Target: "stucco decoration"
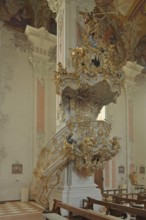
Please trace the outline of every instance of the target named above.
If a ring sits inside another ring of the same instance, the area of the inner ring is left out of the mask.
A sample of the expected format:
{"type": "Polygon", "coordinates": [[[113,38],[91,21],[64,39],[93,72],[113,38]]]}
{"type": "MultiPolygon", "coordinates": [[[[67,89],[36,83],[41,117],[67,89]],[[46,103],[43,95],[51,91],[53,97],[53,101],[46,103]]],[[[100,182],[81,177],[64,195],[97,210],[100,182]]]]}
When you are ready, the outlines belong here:
{"type": "Polygon", "coordinates": [[[55,54],[56,50],[56,36],[50,33],[43,27],[37,29],[33,27],[29,26],[27,26],[25,32],[25,33],[27,37],[27,41],[31,44],[32,48],[32,53],[29,59],[33,69],[34,83],[34,99],[36,100],[34,114],[34,120],[36,127],[33,129],[35,129],[34,144],[34,161],[36,161],[40,152],[41,149],[45,142],[46,136],[46,130],[45,130],[47,126],[45,108],[47,107],[48,99],[47,91],[48,93],[49,83],[51,76],[50,76],[55,69],[56,62],[55,58],[56,58],[55,54]]]}
{"type": "Polygon", "coordinates": [[[20,49],[21,52],[31,52],[32,50],[32,44],[28,41],[26,35],[25,37],[24,33],[18,32],[14,32],[13,34],[13,38],[10,39],[15,46],[15,47],[20,49]]]}
{"type": "Polygon", "coordinates": [[[137,86],[144,86],[142,87],[146,88],[146,68],[144,68],[140,74],[139,74],[135,77],[135,81],[137,86]]]}
{"type": "MultiPolygon", "coordinates": [[[[0,33],[0,57],[1,57],[0,61],[3,62],[0,65],[0,98],[0,128],[3,129],[4,129],[5,126],[9,119],[9,115],[4,113],[2,109],[2,105],[4,104],[6,97],[7,93],[11,91],[11,83],[13,76],[13,72],[11,67],[7,60],[3,59],[3,57],[7,57],[6,52],[6,51],[9,46],[10,45],[4,45],[6,44],[2,43],[2,36],[3,38],[1,31],[0,33]],[[2,64],[6,67],[4,69],[2,65],[2,64]],[[5,51],[4,49],[5,47],[5,51]]],[[[3,27],[2,22],[0,25],[2,30],[3,27]]]]}
{"type": "Polygon", "coordinates": [[[29,58],[34,70],[34,74],[40,77],[40,79],[43,78],[47,78],[49,73],[48,70],[48,69],[52,70],[53,69],[54,70],[55,61],[56,45],[56,36],[55,36],[52,34],[48,33],[48,31],[43,27],[37,29],[30,26],[27,26],[25,32],[28,41],[31,45],[32,51],[33,52],[31,57],[29,58]]]}
{"type": "Polygon", "coordinates": [[[80,11],[81,18],[84,22],[84,31],[81,45],[71,50],[71,55],[72,67],[70,71],[59,61],[54,77],[56,88],[56,92],[61,98],[60,106],[65,114],[62,114],[65,119],[66,126],[60,130],[50,142],[41,151],[34,173],[34,181],[32,185],[32,191],[35,199],[43,205],[47,207],[50,193],[53,188],[59,181],[59,175],[66,165],[72,160],[75,169],[80,175],[88,176],[93,174],[96,170],[104,166],[105,162],[116,156],[120,150],[119,137],[110,138],[111,125],[106,121],[96,121],[99,113],[103,106],[116,102],[121,93],[121,89],[125,82],[125,74],[122,68],[129,59],[133,59],[133,47],[135,47],[136,37],[138,30],[138,25],[136,20],[133,22],[121,20],[118,14],[114,10],[112,0],[106,1],[107,0],[97,1],[92,12],[84,11],[80,11]],[[133,36],[130,35],[133,30],[133,36]]]}
{"type": "Polygon", "coordinates": [[[3,58],[7,54],[5,54],[3,49],[8,47],[6,46],[8,45],[3,44],[2,40],[3,40],[2,32],[3,28],[3,24],[4,23],[0,22],[0,137],[1,135],[0,140],[1,140],[0,145],[0,163],[7,155],[6,148],[4,144],[3,145],[3,140],[2,133],[5,128],[7,123],[9,120],[9,115],[4,112],[2,106],[4,103],[7,93],[8,92],[11,90],[12,70],[8,62],[4,59],[3,58]],[[3,64],[6,67],[4,68],[3,69],[3,64]]]}
{"type": "Polygon", "coordinates": [[[124,71],[126,76],[125,85],[127,95],[130,100],[133,100],[135,96],[135,92],[137,91],[138,87],[138,86],[144,84],[145,86],[145,80],[144,67],[138,64],[137,61],[133,62],[128,61],[124,67],[123,68],[124,71]]]}
{"type": "Polygon", "coordinates": [[[50,8],[53,12],[58,12],[62,4],[63,0],[47,0],[48,2],[48,4],[50,8]]]}
{"type": "Polygon", "coordinates": [[[3,103],[6,97],[7,93],[11,91],[11,82],[13,78],[13,72],[12,68],[9,63],[5,60],[3,63],[5,64],[5,68],[3,69],[1,69],[0,77],[1,83],[0,88],[1,86],[0,90],[1,94],[1,98],[0,100],[1,104],[3,103]]]}
{"type": "Polygon", "coordinates": [[[62,171],[69,161],[65,154],[63,153],[62,148],[62,147],[64,143],[64,137],[68,136],[69,135],[69,131],[67,126],[63,128],[58,132],[56,134],[48,143],[48,144],[41,149],[40,155],[39,155],[37,164],[34,170],[34,177],[31,186],[31,192],[35,200],[42,205],[47,208],[48,208],[48,200],[51,193],[55,186],[59,183],[60,179],[60,175],[62,171]]]}
{"type": "Polygon", "coordinates": [[[56,62],[56,53],[57,47],[56,46],[52,46],[51,48],[50,46],[50,49],[48,53],[49,58],[49,62],[56,62]]]}

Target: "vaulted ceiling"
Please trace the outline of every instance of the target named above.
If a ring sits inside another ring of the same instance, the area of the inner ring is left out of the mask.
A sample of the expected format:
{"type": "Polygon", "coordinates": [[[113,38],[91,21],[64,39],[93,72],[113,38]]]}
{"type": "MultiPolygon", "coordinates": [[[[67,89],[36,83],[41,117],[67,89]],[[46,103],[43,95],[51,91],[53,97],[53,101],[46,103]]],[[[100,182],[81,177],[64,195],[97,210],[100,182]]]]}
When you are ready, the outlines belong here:
{"type": "Polygon", "coordinates": [[[56,34],[56,23],[55,18],[56,14],[51,11],[46,0],[0,0],[0,20],[2,20],[6,26],[17,29],[19,31],[24,31],[26,27],[26,25],[30,25],[37,28],[44,27],[50,32],[54,34],[56,34]]]}
{"type": "Polygon", "coordinates": [[[115,0],[114,3],[115,7],[117,7],[117,8],[124,17],[123,19],[136,21],[134,20],[138,19],[139,21],[139,29],[140,29],[139,33],[138,44],[136,45],[135,52],[135,56],[138,63],[143,66],[146,67],[146,0],[129,0],[131,1],[123,0],[115,0]]]}
{"type": "MultiPolygon", "coordinates": [[[[121,16],[120,17],[124,24],[124,21],[132,21],[133,25],[135,24],[138,23],[138,27],[139,31],[138,30],[139,36],[138,34],[137,42],[135,46],[135,59],[137,62],[139,64],[145,67],[146,67],[146,0],[95,0],[95,2],[103,7],[108,5],[112,6],[113,10],[119,12],[120,12],[121,16]]],[[[137,28],[136,24],[135,27],[136,28],[137,28]]]]}
{"type": "Polygon", "coordinates": [[[123,0],[118,0],[116,1],[115,2],[115,3],[117,6],[119,10],[122,14],[126,16],[127,19],[131,20],[137,18],[139,18],[140,22],[141,32],[140,31],[141,37],[146,34],[146,27],[145,29],[146,25],[146,0],[129,0],[131,1],[123,0]]]}
{"type": "MultiPolygon", "coordinates": [[[[26,27],[26,25],[30,25],[37,28],[44,27],[50,32],[54,34],[56,34],[56,23],[55,19],[56,15],[48,6],[48,2],[53,0],[0,0],[0,20],[2,20],[6,26],[14,29],[14,28],[19,31],[24,31],[26,27]]],[[[95,0],[96,2],[100,4],[103,2],[103,4],[113,3],[114,7],[123,15],[123,19],[133,20],[137,18],[139,18],[140,22],[140,26],[139,41],[137,47],[136,45],[136,50],[135,55],[138,61],[141,65],[146,66],[146,0],[95,0]]]]}

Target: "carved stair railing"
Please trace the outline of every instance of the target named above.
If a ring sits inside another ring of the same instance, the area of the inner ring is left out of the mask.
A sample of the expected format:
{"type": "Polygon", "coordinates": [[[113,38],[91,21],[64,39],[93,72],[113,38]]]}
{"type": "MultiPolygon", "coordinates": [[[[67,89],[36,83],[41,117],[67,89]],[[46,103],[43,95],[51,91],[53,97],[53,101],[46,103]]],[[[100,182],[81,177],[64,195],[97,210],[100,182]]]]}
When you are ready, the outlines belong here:
{"type": "Polygon", "coordinates": [[[66,126],[61,129],[61,130],[57,132],[55,136],[51,139],[50,140],[46,146],[42,148],[39,156],[37,164],[34,170],[34,177],[31,186],[31,192],[35,200],[42,205],[47,206],[49,196],[55,186],[59,183],[60,175],[60,174],[65,166],[67,164],[68,160],[62,152],[62,147],[64,144],[64,137],[66,137],[69,133],[67,126],[66,126]]]}

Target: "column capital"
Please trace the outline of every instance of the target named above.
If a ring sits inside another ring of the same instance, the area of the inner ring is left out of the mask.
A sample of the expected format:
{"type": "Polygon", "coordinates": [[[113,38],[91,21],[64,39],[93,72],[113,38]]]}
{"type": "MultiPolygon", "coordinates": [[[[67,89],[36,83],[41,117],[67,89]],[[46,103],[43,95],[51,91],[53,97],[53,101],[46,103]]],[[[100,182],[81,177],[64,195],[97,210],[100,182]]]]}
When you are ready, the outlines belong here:
{"type": "Polygon", "coordinates": [[[28,39],[28,41],[32,43],[34,52],[35,52],[43,56],[48,56],[48,52],[50,49],[51,48],[56,46],[56,36],[50,33],[43,27],[39,28],[39,29],[32,27],[28,25],[26,28],[25,33],[28,39]]]}
{"type": "Polygon", "coordinates": [[[30,26],[27,26],[25,32],[26,35],[28,40],[32,45],[32,56],[30,57],[30,61],[32,64],[34,69],[34,73],[37,75],[38,75],[43,78],[48,76],[48,69],[53,70],[55,69],[56,63],[56,36],[52,34],[50,34],[44,27],[37,29],[30,26]]]}
{"type": "Polygon", "coordinates": [[[135,83],[135,77],[139,74],[140,74],[142,70],[144,67],[143,67],[138,64],[136,63],[138,62],[132,62],[128,61],[127,63],[123,68],[124,71],[126,76],[126,84],[131,83],[135,83]]]}
{"type": "Polygon", "coordinates": [[[136,92],[138,87],[137,87],[136,83],[135,78],[138,74],[140,74],[143,68],[143,67],[136,63],[137,62],[132,62],[128,61],[126,65],[123,67],[124,73],[125,71],[126,79],[125,86],[126,92],[129,98],[132,99],[134,98],[134,93],[136,92]]]}

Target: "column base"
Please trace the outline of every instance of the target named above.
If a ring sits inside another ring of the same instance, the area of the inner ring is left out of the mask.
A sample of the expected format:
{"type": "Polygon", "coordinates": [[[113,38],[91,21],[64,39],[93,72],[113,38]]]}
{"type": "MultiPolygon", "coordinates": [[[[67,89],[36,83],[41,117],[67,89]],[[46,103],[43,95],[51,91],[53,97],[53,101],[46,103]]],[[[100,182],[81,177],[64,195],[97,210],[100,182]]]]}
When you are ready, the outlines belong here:
{"type": "MultiPolygon", "coordinates": [[[[95,187],[78,187],[66,186],[62,188],[56,188],[52,194],[52,199],[50,199],[50,208],[52,208],[53,203],[53,199],[56,199],[61,201],[67,204],[72,205],[76,207],[84,207],[82,206],[87,204],[85,202],[83,205],[83,199],[87,199],[87,197],[91,197],[96,199],[101,200],[102,198],[100,189],[99,189],[95,187]]],[[[100,210],[100,206],[99,205],[95,205],[94,208],[94,210],[98,211],[100,210]]],[[[62,210],[62,215],[67,215],[67,212],[64,210],[62,210]]]]}

